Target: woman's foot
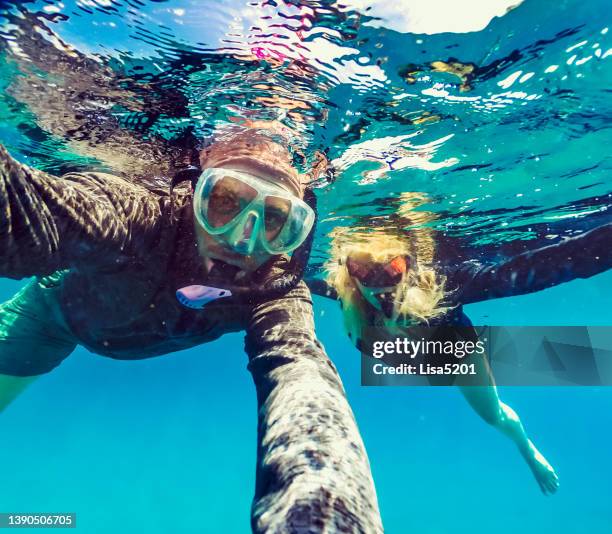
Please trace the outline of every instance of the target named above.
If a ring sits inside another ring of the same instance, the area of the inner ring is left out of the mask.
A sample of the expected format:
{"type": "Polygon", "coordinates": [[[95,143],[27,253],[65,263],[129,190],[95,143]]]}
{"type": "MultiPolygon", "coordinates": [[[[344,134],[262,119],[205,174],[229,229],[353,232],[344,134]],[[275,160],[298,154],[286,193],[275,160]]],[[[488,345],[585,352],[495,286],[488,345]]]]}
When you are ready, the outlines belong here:
{"type": "Polygon", "coordinates": [[[526,455],[526,460],[536,479],[542,491],[546,495],[551,495],[555,493],[559,486],[559,479],[553,467],[548,462],[543,455],[539,452],[531,441],[529,441],[529,450],[526,455]]]}

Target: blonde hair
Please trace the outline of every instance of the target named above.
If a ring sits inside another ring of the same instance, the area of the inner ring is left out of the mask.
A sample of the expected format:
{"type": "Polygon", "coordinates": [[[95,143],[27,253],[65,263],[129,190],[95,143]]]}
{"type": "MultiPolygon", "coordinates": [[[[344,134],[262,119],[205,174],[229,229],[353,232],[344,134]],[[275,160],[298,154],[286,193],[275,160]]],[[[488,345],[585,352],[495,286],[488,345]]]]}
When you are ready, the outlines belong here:
{"type": "Polygon", "coordinates": [[[418,193],[406,193],[400,196],[400,205],[397,211],[397,225],[376,226],[380,219],[371,219],[372,226],[351,227],[337,227],[329,234],[331,238],[330,258],[326,264],[326,280],[335,289],[342,304],[345,326],[351,338],[355,341],[360,335],[360,330],[372,309],[361,293],[346,268],[346,257],[355,254],[367,254],[375,263],[384,263],[398,256],[408,256],[412,259],[410,267],[395,290],[393,314],[391,319],[376,313],[377,323],[391,330],[419,322],[425,322],[448,313],[450,307],[445,302],[447,295],[445,288],[446,278],[436,272],[433,266],[435,247],[432,229],[427,225],[435,219],[431,212],[417,210],[428,198],[418,193]]]}

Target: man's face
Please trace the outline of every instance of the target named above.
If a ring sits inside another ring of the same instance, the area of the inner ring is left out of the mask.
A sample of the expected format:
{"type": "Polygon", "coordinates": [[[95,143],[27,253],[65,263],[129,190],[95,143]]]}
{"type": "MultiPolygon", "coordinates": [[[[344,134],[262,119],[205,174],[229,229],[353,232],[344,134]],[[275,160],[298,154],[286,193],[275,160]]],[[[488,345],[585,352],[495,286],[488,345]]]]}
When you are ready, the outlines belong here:
{"type": "MultiPolygon", "coordinates": [[[[217,236],[211,235],[194,219],[199,252],[202,257],[214,260],[219,260],[238,267],[242,270],[248,272],[253,272],[272,257],[266,250],[258,249],[247,255],[236,252],[223,235],[217,236]]],[[[243,186],[245,190],[241,190],[241,184],[233,182],[222,191],[223,198],[218,198],[215,203],[220,209],[209,212],[210,223],[214,226],[221,226],[229,222],[228,218],[236,209],[235,204],[245,199],[247,201],[253,197],[253,192],[247,185],[243,186]],[[223,210],[227,211],[228,215],[224,214],[223,210]]],[[[256,161],[252,161],[248,158],[241,158],[216,167],[236,171],[242,171],[266,181],[267,176],[262,170],[261,165],[256,161]]],[[[247,242],[251,238],[252,226],[247,223],[241,232],[242,238],[247,242]]],[[[285,206],[276,206],[277,211],[289,208],[285,206]]],[[[266,232],[268,238],[274,238],[266,232]]],[[[282,183],[274,182],[282,187],[282,183]]],[[[211,196],[217,193],[213,191],[211,196]]]]}

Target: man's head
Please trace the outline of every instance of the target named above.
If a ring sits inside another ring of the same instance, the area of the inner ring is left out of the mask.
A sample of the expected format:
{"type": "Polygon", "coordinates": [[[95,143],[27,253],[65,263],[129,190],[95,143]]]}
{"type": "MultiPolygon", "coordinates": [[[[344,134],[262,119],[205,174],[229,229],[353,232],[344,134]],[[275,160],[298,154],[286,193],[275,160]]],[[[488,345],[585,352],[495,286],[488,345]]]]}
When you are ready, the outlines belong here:
{"type": "Polygon", "coordinates": [[[250,130],[216,142],[200,153],[200,162],[203,172],[194,194],[194,211],[199,250],[205,258],[222,261],[237,266],[246,271],[254,271],[274,255],[290,252],[304,240],[313,223],[314,215],[311,209],[302,202],[303,188],[298,171],[293,167],[291,155],[286,148],[268,137],[250,130]]]}
{"type": "Polygon", "coordinates": [[[209,168],[226,168],[246,172],[281,186],[298,197],[302,199],[304,190],[300,175],[293,165],[291,154],[287,148],[263,134],[249,130],[241,133],[232,135],[232,137],[215,142],[200,153],[200,165],[203,170],[209,168]]]}

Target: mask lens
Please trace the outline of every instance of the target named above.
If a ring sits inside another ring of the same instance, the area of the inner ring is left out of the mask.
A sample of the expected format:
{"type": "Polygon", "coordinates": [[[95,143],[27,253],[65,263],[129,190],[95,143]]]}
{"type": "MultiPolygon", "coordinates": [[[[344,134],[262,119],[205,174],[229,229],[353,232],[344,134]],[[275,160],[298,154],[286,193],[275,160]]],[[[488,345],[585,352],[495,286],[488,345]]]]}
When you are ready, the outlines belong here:
{"type": "Polygon", "coordinates": [[[376,282],[377,283],[384,286],[394,286],[401,282],[402,279],[407,270],[407,266],[406,259],[402,256],[397,256],[389,262],[379,271],[376,282]]]}
{"type": "Polygon", "coordinates": [[[362,283],[363,285],[369,287],[391,287],[396,285],[401,282],[403,273],[395,273],[391,274],[383,270],[378,270],[374,273],[374,276],[368,277],[368,279],[362,283]]]}
{"type": "Polygon", "coordinates": [[[280,212],[275,214],[274,218],[275,222],[266,227],[266,240],[271,252],[281,252],[294,249],[303,242],[311,228],[313,219],[309,213],[309,207],[299,202],[278,198],[283,201],[280,205],[275,200],[274,205],[280,212]],[[271,232],[268,234],[268,227],[271,232]],[[282,220],[284,223],[280,224],[282,220]]]}
{"type": "Polygon", "coordinates": [[[362,282],[367,279],[370,271],[370,268],[357,261],[352,258],[347,258],[346,266],[350,276],[355,278],[362,282]]]}
{"type": "Polygon", "coordinates": [[[350,275],[358,279],[364,287],[386,288],[395,286],[400,283],[407,269],[406,261],[403,257],[399,256],[384,264],[378,264],[367,266],[351,260],[347,260],[347,268],[350,275]]]}
{"type": "Polygon", "coordinates": [[[207,219],[209,224],[214,228],[218,228],[227,224],[236,218],[257,196],[257,191],[249,185],[241,181],[229,176],[224,176],[215,182],[210,191],[208,199],[207,219]]]}
{"type": "Polygon", "coordinates": [[[277,238],[286,224],[291,211],[291,200],[273,196],[268,196],[265,200],[264,222],[265,224],[266,240],[271,241],[277,238]]]}

